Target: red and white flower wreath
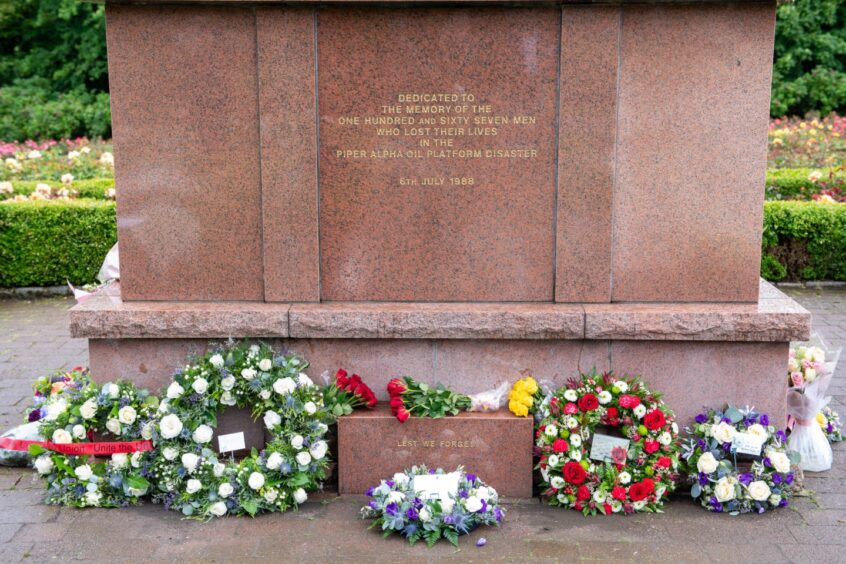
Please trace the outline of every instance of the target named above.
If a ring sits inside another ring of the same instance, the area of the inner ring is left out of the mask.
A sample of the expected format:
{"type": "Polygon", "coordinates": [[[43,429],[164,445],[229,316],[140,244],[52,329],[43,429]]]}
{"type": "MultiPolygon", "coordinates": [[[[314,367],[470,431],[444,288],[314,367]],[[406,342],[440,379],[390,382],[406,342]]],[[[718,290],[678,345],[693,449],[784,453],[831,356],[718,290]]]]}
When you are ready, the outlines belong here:
{"type": "Polygon", "coordinates": [[[593,371],[579,379],[571,379],[566,386],[557,390],[544,401],[539,411],[540,418],[536,434],[536,449],[540,457],[539,467],[542,477],[542,495],[550,505],[572,508],[587,515],[644,512],[660,512],[668,492],[672,490],[677,476],[679,461],[678,427],[672,412],[661,400],[659,394],[651,392],[638,377],[618,379],[613,373],[598,374],[593,371]],[[612,448],[610,458],[603,461],[589,459],[592,441],[599,426],[616,429],[622,437],[629,440],[628,448],[620,446],[612,448]]]}

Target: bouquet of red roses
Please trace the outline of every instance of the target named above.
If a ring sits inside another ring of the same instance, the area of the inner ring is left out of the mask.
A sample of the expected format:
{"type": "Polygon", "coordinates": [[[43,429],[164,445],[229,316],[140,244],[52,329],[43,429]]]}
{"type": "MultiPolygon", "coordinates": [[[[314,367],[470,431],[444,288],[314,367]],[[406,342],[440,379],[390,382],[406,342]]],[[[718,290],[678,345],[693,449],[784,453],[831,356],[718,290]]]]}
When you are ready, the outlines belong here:
{"type": "Polygon", "coordinates": [[[347,371],[341,368],[336,373],[334,382],[327,385],[323,390],[324,403],[327,409],[333,416],[338,417],[349,414],[357,407],[373,408],[378,403],[375,395],[356,373],[349,377],[347,371]]]}
{"type": "Polygon", "coordinates": [[[471,406],[471,400],[469,396],[451,391],[441,384],[433,387],[409,377],[391,379],[387,386],[392,412],[400,422],[406,422],[410,416],[440,418],[449,415],[456,415],[461,411],[469,410],[471,406]]]}

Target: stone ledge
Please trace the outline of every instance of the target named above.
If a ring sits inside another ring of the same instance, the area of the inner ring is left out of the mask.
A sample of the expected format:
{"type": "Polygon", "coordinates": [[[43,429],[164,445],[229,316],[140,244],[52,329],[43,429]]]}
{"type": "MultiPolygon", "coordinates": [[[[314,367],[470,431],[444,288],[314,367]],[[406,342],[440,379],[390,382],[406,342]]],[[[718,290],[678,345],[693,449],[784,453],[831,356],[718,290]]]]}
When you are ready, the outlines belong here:
{"type": "Polygon", "coordinates": [[[762,283],[759,302],[755,304],[674,303],[660,304],[432,303],[350,303],[300,304],[274,303],[124,302],[115,295],[96,295],[71,310],[71,334],[75,337],[102,339],[133,338],[280,338],[313,339],[427,339],[626,340],[780,342],[808,339],[810,335],[810,313],[770,284],[762,283]]]}

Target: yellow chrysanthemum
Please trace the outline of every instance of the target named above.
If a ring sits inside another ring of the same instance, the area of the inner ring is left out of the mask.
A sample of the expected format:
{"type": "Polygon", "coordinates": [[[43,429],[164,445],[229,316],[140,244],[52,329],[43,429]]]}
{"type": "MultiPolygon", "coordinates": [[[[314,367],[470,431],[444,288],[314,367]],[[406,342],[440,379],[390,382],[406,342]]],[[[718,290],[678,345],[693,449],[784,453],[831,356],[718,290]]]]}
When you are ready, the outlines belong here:
{"type": "Polygon", "coordinates": [[[509,401],[509,410],[516,415],[520,417],[524,417],[528,415],[528,407],[519,402],[513,401],[509,401]]]}
{"type": "Polygon", "coordinates": [[[820,427],[825,428],[827,424],[827,422],[825,416],[822,412],[818,412],[816,416],[816,420],[820,427]]]}

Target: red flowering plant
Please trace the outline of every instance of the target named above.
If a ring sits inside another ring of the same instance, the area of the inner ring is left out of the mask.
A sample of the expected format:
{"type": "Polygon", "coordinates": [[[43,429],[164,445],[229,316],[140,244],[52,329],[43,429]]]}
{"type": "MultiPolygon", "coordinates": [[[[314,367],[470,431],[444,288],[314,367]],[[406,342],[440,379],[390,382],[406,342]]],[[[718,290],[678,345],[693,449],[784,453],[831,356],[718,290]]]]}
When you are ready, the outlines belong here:
{"type": "Polygon", "coordinates": [[[355,409],[359,407],[373,408],[377,402],[375,394],[362,380],[359,375],[354,374],[350,377],[345,369],[341,368],[336,373],[334,381],[324,387],[323,392],[324,404],[328,412],[337,418],[349,414],[355,409]]]}
{"type": "Polygon", "coordinates": [[[542,477],[542,495],[550,505],[575,509],[587,515],[619,513],[660,512],[668,492],[672,490],[678,474],[680,447],[674,415],[663,402],[660,395],[649,390],[639,377],[619,378],[612,373],[599,374],[595,371],[569,381],[566,386],[555,391],[550,399],[542,405],[536,433],[536,450],[539,456],[538,468],[542,477]]]}
{"type": "Polygon", "coordinates": [[[390,398],[390,405],[393,413],[400,422],[406,422],[411,416],[422,417],[439,418],[450,415],[456,415],[461,411],[469,410],[472,402],[469,396],[452,391],[441,384],[430,386],[422,382],[417,381],[410,377],[390,379],[387,388],[390,398]]]}

